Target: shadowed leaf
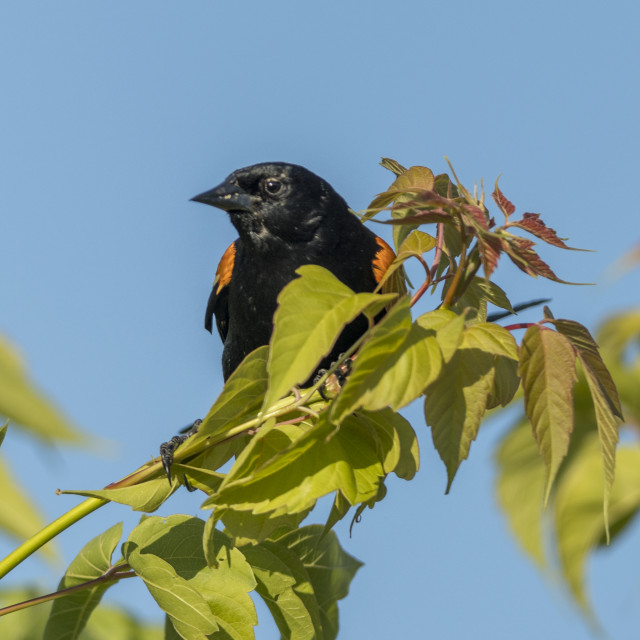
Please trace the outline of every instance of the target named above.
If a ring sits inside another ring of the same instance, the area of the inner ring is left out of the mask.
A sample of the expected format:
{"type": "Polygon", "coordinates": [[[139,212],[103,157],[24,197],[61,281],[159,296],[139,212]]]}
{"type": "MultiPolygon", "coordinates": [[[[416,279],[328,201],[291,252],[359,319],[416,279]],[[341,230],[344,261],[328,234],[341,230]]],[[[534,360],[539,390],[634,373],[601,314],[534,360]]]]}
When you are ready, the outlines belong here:
{"type": "Polygon", "coordinates": [[[338,615],[338,600],[345,598],[348,594],[351,581],[362,564],[342,549],[334,532],[330,532],[323,537],[323,527],[319,525],[311,525],[286,534],[277,539],[277,543],[287,547],[300,558],[308,575],[319,606],[323,640],[335,640],[339,628],[338,615]]]}
{"type": "Polygon", "coordinates": [[[427,424],[431,426],[434,445],[446,467],[448,477],[446,491],[448,493],[458,468],[462,461],[467,458],[472,441],[476,438],[479,427],[487,407],[487,402],[493,386],[494,372],[494,358],[492,354],[473,348],[464,348],[464,341],[463,346],[456,351],[450,361],[446,364],[437,380],[427,388],[424,410],[427,424]]]}

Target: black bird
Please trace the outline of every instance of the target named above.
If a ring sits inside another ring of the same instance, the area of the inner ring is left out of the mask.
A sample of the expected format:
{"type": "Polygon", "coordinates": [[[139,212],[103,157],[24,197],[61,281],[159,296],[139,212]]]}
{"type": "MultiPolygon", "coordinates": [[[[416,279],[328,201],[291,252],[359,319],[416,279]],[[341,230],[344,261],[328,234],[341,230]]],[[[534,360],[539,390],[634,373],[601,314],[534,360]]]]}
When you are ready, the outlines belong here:
{"type": "MultiPolygon", "coordinates": [[[[225,251],[217,269],[205,316],[205,328],[212,333],[214,316],[218,331],[224,343],[222,362],[223,374],[225,381],[252,350],[269,343],[279,293],[296,275],[295,270],[302,265],[313,264],[324,267],[355,292],[373,292],[396,256],[388,244],[364,226],[350,210],[342,197],[323,179],[301,166],[275,162],[254,165],[235,171],[220,185],[191,199],[226,211],[240,236],[225,251]]],[[[318,367],[327,368],[360,337],[369,325],[363,315],[346,326],[332,350],[318,367]]],[[[199,420],[183,435],[176,436],[160,447],[161,458],[169,480],[174,451],[186,438],[197,430],[199,420]]],[[[404,292],[404,282],[398,271],[383,284],[384,292],[404,292]]]]}
{"type": "MultiPolygon", "coordinates": [[[[272,320],[277,304],[277,296],[286,284],[296,277],[295,270],[302,265],[313,264],[324,267],[355,292],[372,292],[376,287],[396,255],[388,244],[364,226],[350,210],[342,197],[324,180],[302,166],[275,162],[258,164],[235,171],[219,186],[194,197],[194,201],[211,205],[227,212],[240,237],[226,250],[218,266],[205,317],[205,328],[211,332],[214,316],[218,331],[224,343],[222,364],[225,381],[249,352],[269,342],[273,325],[272,320]]],[[[333,349],[319,366],[326,367],[351,346],[366,329],[367,321],[362,315],[346,327],[333,349]]],[[[385,290],[402,291],[400,278],[390,278],[385,290]]]]}

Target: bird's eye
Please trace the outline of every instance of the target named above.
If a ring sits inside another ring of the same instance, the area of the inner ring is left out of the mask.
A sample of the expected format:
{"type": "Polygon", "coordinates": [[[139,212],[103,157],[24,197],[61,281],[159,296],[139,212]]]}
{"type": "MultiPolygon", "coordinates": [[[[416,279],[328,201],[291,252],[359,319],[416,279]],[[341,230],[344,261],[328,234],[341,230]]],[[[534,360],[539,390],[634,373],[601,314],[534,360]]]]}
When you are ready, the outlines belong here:
{"type": "Polygon", "coordinates": [[[279,193],[282,189],[282,182],[276,179],[267,179],[264,185],[265,191],[270,195],[275,195],[279,193]]]}

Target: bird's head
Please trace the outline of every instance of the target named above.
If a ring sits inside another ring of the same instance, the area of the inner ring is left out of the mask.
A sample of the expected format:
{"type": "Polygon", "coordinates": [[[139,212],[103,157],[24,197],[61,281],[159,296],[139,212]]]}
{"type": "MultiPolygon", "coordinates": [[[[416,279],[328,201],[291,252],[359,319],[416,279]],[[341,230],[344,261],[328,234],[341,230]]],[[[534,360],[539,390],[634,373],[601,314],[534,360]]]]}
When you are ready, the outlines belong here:
{"type": "Polygon", "coordinates": [[[193,197],[193,201],[204,203],[226,211],[241,237],[254,245],[273,244],[274,239],[288,243],[307,242],[318,236],[322,229],[332,227],[332,217],[349,212],[346,203],[327,182],[302,166],[276,162],[253,165],[233,172],[219,186],[193,197]]]}

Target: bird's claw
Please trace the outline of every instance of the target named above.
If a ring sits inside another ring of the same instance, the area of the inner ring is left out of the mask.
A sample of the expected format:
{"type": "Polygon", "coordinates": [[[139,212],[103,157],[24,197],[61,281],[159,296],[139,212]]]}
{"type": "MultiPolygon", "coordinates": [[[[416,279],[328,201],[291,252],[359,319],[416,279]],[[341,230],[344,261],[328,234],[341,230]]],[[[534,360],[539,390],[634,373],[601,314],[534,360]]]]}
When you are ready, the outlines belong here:
{"type": "MultiPolygon", "coordinates": [[[[185,432],[172,437],[168,442],[165,442],[160,445],[160,455],[161,461],[169,482],[171,485],[171,467],[173,463],[175,451],[182,443],[197,432],[202,420],[196,419],[190,427],[186,428],[185,432]]],[[[185,486],[190,491],[194,490],[185,478],[185,486]]]]}
{"type": "MultiPolygon", "coordinates": [[[[353,358],[351,357],[345,360],[325,381],[317,390],[325,401],[329,401],[330,397],[335,397],[340,391],[345,384],[352,368],[353,358]]],[[[328,369],[319,369],[314,379],[314,384],[318,384],[322,377],[327,374],[328,369]]],[[[336,364],[332,362],[331,369],[336,364]]],[[[345,354],[340,354],[340,359],[345,354]]]]}

